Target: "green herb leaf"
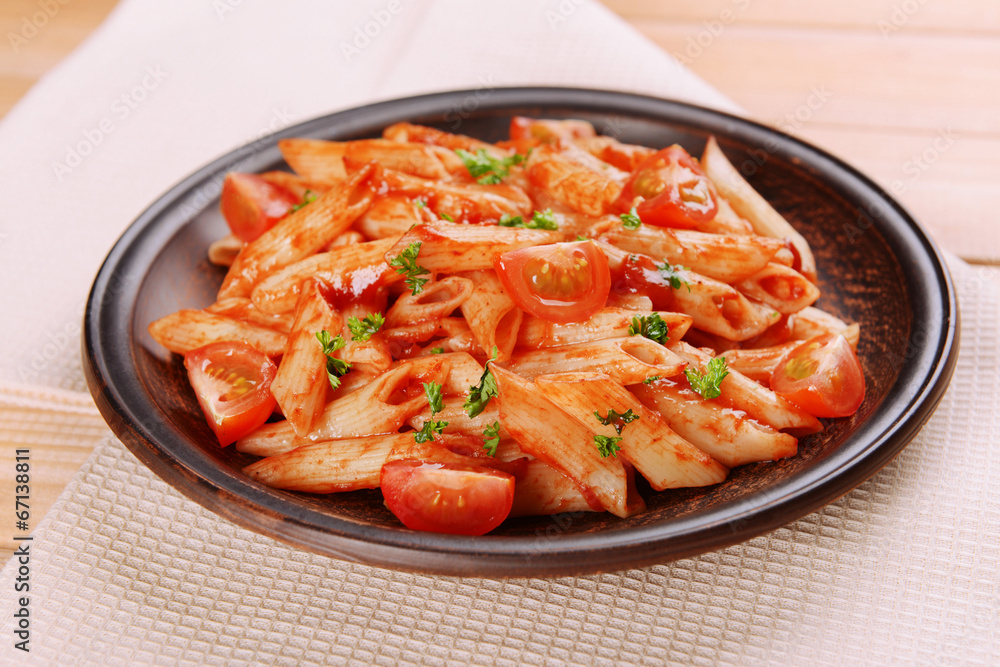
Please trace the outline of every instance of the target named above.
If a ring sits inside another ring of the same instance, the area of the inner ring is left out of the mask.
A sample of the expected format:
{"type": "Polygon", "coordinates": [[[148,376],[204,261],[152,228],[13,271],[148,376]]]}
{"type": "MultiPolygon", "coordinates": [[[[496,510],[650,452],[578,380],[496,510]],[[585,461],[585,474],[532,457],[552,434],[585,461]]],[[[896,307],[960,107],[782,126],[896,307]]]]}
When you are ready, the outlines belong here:
{"type": "Polygon", "coordinates": [[[629,213],[621,214],[620,218],[625,229],[632,230],[638,229],[643,224],[638,214],[636,207],[632,207],[629,213]]]}
{"type": "Polygon", "coordinates": [[[444,348],[442,347],[435,347],[430,350],[431,355],[432,354],[440,354],[444,353],[444,348]]]}
{"type": "Polygon", "coordinates": [[[537,229],[555,231],[559,229],[558,224],[551,208],[544,211],[534,211],[532,218],[525,226],[530,229],[537,229]]]}
{"type": "Polygon", "coordinates": [[[725,356],[711,359],[706,366],[704,375],[700,373],[689,365],[685,370],[685,374],[693,390],[707,400],[714,399],[721,395],[720,383],[729,374],[725,356]]]}
{"type": "Polygon", "coordinates": [[[522,216],[513,216],[509,214],[503,214],[498,221],[498,226],[509,227],[524,227],[525,225],[522,216]]]}
{"type": "Polygon", "coordinates": [[[594,411],[595,417],[604,425],[612,425],[620,436],[625,425],[639,419],[638,415],[634,414],[632,410],[628,409],[625,413],[619,413],[613,409],[609,409],[606,417],[602,417],[598,411],[594,411]]]}
{"type": "Polygon", "coordinates": [[[576,241],[585,241],[589,240],[588,238],[582,235],[578,234],[577,233],[575,240],[576,241]]]}
{"type": "Polygon", "coordinates": [[[389,262],[390,266],[394,267],[397,273],[406,276],[405,283],[412,291],[413,296],[421,293],[423,286],[429,280],[426,278],[420,278],[421,275],[426,275],[430,273],[426,268],[418,265],[416,261],[422,244],[419,240],[409,244],[399,255],[389,262]]]}
{"type": "Polygon", "coordinates": [[[604,459],[610,456],[617,456],[617,452],[621,449],[618,443],[623,439],[619,436],[612,436],[594,435],[594,442],[599,452],[604,459]]]}
{"type": "Polygon", "coordinates": [[[525,161],[526,157],[517,153],[510,157],[498,158],[492,155],[484,148],[479,148],[474,155],[460,148],[455,151],[463,162],[472,177],[477,179],[479,184],[498,184],[509,175],[509,171],[512,166],[520,164],[525,161]]]}
{"type": "Polygon", "coordinates": [[[334,352],[344,347],[346,343],[340,334],[333,338],[328,331],[324,329],[315,334],[322,347],[322,351],[326,357],[326,368],[330,384],[333,389],[337,389],[340,385],[340,377],[347,374],[351,369],[351,364],[333,356],[334,352]]]}
{"type": "Polygon", "coordinates": [[[662,377],[658,375],[655,376],[652,376],[647,378],[643,380],[643,384],[649,385],[650,384],[657,381],[662,377]]]}
{"type": "Polygon", "coordinates": [[[496,452],[500,441],[499,430],[499,422],[496,421],[492,424],[487,426],[483,431],[484,443],[483,447],[490,456],[496,456],[496,452]]]}
{"type": "Polygon", "coordinates": [[[291,212],[297,211],[317,199],[317,195],[310,190],[307,189],[304,193],[302,201],[291,208],[290,211],[291,212]]]}
{"type": "Polygon", "coordinates": [[[442,394],[442,386],[441,384],[430,382],[432,383],[422,383],[430,407],[433,415],[439,412],[443,409],[442,394]]]}
{"type": "Polygon", "coordinates": [[[454,222],[454,218],[447,213],[443,212],[439,214],[440,218],[450,222],[454,222]]]}
{"type": "Polygon", "coordinates": [[[496,359],[498,355],[498,348],[494,345],[492,357],[486,362],[485,369],[481,377],[479,385],[474,386],[470,386],[469,393],[463,407],[466,411],[469,417],[473,418],[481,414],[492,398],[498,395],[498,390],[495,378],[490,369],[490,363],[496,359]]]}
{"type": "Polygon", "coordinates": [[[423,200],[415,200],[414,204],[420,208],[427,208],[427,202],[423,200]]]}
{"type": "Polygon", "coordinates": [[[688,292],[692,290],[689,282],[677,273],[678,270],[689,270],[687,267],[681,266],[672,267],[669,263],[664,262],[664,264],[655,266],[664,279],[669,283],[672,288],[679,289],[682,284],[687,286],[688,292]]]}
{"type": "Polygon", "coordinates": [[[441,420],[426,420],[420,430],[414,432],[414,440],[418,443],[424,443],[433,441],[434,435],[442,433],[449,422],[441,420]]]}
{"type": "Polygon", "coordinates": [[[352,316],[348,318],[347,325],[352,337],[352,341],[357,342],[361,342],[368,341],[375,333],[379,331],[385,321],[384,317],[381,313],[378,312],[367,315],[362,319],[352,316]]]}
{"type": "Polygon", "coordinates": [[[664,345],[669,339],[669,330],[668,326],[659,314],[655,312],[648,316],[634,316],[628,330],[629,336],[639,335],[664,345]]]}

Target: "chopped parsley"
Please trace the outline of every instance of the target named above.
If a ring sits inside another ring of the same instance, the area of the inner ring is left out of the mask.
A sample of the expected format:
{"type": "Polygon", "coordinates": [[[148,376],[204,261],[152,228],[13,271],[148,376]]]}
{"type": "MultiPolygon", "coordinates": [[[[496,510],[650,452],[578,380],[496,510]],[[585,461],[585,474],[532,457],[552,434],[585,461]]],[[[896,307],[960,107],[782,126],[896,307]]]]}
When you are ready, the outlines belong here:
{"type": "Polygon", "coordinates": [[[712,358],[707,364],[703,375],[689,365],[685,370],[685,374],[693,390],[707,400],[714,399],[721,395],[720,383],[729,374],[725,357],[712,358]]]}
{"type": "Polygon", "coordinates": [[[416,443],[426,443],[434,440],[435,434],[441,434],[449,422],[441,420],[435,420],[431,419],[424,422],[422,428],[418,431],[414,431],[414,439],[416,443]]]}
{"type": "Polygon", "coordinates": [[[431,355],[432,354],[440,354],[444,353],[444,348],[442,347],[435,347],[430,350],[431,355]]]}
{"type": "Polygon", "coordinates": [[[491,456],[495,457],[500,440],[499,431],[499,422],[496,421],[492,424],[487,426],[483,433],[483,449],[491,456]]]}
{"type": "Polygon", "coordinates": [[[293,205],[289,212],[297,211],[317,199],[317,195],[310,190],[308,188],[304,193],[302,201],[300,203],[293,205]]]}
{"type": "Polygon", "coordinates": [[[481,414],[492,398],[498,395],[498,390],[495,378],[491,372],[489,364],[497,358],[498,354],[498,348],[494,345],[492,357],[486,363],[485,368],[478,385],[474,386],[470,386],[469,393],[463,407],[471,419],[481,414]]]}
{"type": "Polygon", "coordinates": [[[322,347],[323,354],[326,355],[326,368],[329,382],[333,389],[337,389],[340,385],[340,377],[347,374],[351,369],[351,364],[333,356],[334,352],[344,347],[346,343],[340,334],[333,338],[328,331],[324,329],[315,334],[322,347]]]}
{"type": "Polygon", "coordinates": [[[472,177],[476,179],[478,183],[486,185],[501,183],[502,179],[508,176],[511,167],[523,163],[526,157],[516,153],[510,157],[498,158],[492,155],[484,148],[479,148],[474,155],[460,148],[455,151],[463,162],[472,177]]]}
{"type": "Polygon", "coordinates": [[[427,208],[427,202],[419,199],[414,202],[417,207],[422,208],[427,208]]]}
{"type": "Polygon", "coordinates": [[[661,379],[661,376],[657,375],[646,378],[646,379],[643,380],[643,384],[644,384],[648,385],[661,379]]]}
{"type": "Polygon", "coordinates": [[[657,312],[653,312],[650,316],[634,316],[628,330],[629,336],[639,335],[664,345],[669,339],[669,328],[667,324],[657,312]]]}
{"type": "Polygon", "coordinates": [[[372,335],[379,331],[385,321],[384,317],[381,313],[378,312],[367,315],[362,319],[352,316],[348,318],[347,325],[352,337],[352,341],[357,342],[361,342],[368,341],[372,335]]]}
{"type": "Polygon", "coordinates": [[[588,238],[582,235],[578,234],[577,233],[575,240],[576,241],[585,241],[589,240],[588,238]]]}
{"type": "Polygon", "coordinates": [[[440,218],[450,222],[454,222],[455,221],[453,217],[448,214],[448,213],[443,212],[439,214],[440,218]]]}
{"type": "Polygon", "coordinates": [[[618,443],[623,439],[619,436],[612,436],[594,435],[594,442],[603,459],[612,456],[616,456],[618,451],[621,449],[618,443]]]}
{"type": "Polygon", "coordinates": [[[395,267],[396,273],[406,276],[405,283],[412,291],[413,296],[421,293],[423,286],[429,280],[418,276],[430,274],[427,269],[417,264],[417,259],[422,243],[419,241],[415,241],[407,246],[399,255],[389,262],[390,266],[395,267]]]}
{"type": "Polygon", "coordinates": [[[609,409],[606,417],[602,417],[598,411],[594,411],[595,417],[604,425],[613,425],[616,431],[620,435],[625,425],[639,419],[638,415],[634,414],[632,410],[628,409],[625,413],[619,413],[613,409],[609,409]]]}
{"type": "Polygon", "coordinates": [[[679,275],[678,270],[688,270],[687,267],[681,266],[672,267],[669,263],[665,262],[661,265],[655,265],[660,274],[670,285],[673,289],[680,289],[681,285],[686,285],[689,292],[691,291],[690,283],[679,275]]]}
{"type": "Polygon", "coordinates": [[[431,409],[432,415],[439,412],[443,409],[442,394],[442,386],[441,384],[430,382],[432,383],[422,383],[429,405],[431,409]]]}
{"type": "Polygon", "coordinates": [[[642,224],[641,220],[637,212],[636,207],[632,207],[628,213],[619,215],[625,229],[632,230],[638,229],[642,224]]]}
{"type": "Polygon", "coordinates": [[[522,227],[530,229],[538,229],[554,231],[558,230],[558,224],[551,209],[547,209],[544,211],[535,211],[529,221],[525,223],[522,216],[513,216],[509,214],[503,214],[498,222],[498,226],[509,227],[522,227]]]}

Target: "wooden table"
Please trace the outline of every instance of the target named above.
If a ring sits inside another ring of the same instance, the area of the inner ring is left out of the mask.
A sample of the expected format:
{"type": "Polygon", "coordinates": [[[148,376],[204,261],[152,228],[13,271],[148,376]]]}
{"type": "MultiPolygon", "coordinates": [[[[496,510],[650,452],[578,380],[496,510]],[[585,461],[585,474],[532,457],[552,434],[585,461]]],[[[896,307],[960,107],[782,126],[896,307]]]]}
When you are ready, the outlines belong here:
{"type": "MultiPolygon", "coordinates": [[[[868,174],[906,205],[929,229],[943,247],[980,266],[982,273],[1000,278],[1000,226],[991,217],[1000,207],[1000,66],[1000,4],[994,0],[704,0],[605,0],[606,5],[747,110],[751,117],[769,123],[827,149],[868,174]]],[[[7,43],[0,47],[0,117],[6,114],[37,80],[78,45],[114,7],[117,0],[76,0],[61,6],[27,42],[14,44],[7,35],[20,33],[41,7],[35,0],[4,0],[0,5],[0,32],[7,43]]],[[[80,467],[104,428],[96,415],[86,433],[62,434],[56,425],[31,440],[33,461],[32,520],[37,522],[80,467]]],[[[20,443],[0,443],[0,488],[13,490],[13,451],[20,443]]],[[[0,553],[11,554],[12,517],[0,524],[0,553]]],[[[40,423],[54,422],[54,417],[41,412],[30,416],[40,423]]]]}

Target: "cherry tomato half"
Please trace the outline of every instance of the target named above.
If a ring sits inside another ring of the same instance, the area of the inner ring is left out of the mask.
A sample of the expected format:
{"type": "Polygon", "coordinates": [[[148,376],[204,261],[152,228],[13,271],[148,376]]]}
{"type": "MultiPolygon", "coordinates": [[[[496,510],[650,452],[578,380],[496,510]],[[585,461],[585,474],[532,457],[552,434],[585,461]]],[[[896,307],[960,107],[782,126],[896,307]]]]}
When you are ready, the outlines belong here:
{"type": "Polygon", "coordinates": [[[436,463],[413,460],[399,460],[383,464],[380,476],[380,485],[387,507],[405,526],[414,530],[463,535],[483,535],[500,525],[510,512],[514,495],[514,477],[506,473],[483,467],[436,463]]]}
{"type": "Polygon", "coordinates": [[[816,417],[842,417],[854,414],[863,402],[865,395],[865,382],[862,368],[857,356],[847,340],[841,335],[825,334],[811,339],[789,351],[779,362],[772,372],[770,384],[772,390],[816,417]]]}
{"type": "Polygon", "coordinates": [[[596,136],[595,128],[589,122],[577,120],[536,119],[518,116],[514,116],[511,120],[509,132],[511,140],[535,140],[545,143],[549,143],[561,140],[592,137],[596,136]]]}
{"type": "Polygon", "coordinates": [[[184,360],[190,381],[209,425],[215,433],[221,445],[225,446],[250,433],[264,423],[273,412],[276,402],[269,389],[277,371],[275,364],[264,354],[249,344],[233,341],[213,343],[188,353],[184,360]]]}
{"type": "Polygon", "coordinates": [[[635,170],[623,188],[618,204],[622,211],[628,211],[635,205],[642,222],[657,226],[683,228],[694,228],[714,218],[718,210],[717,197],[713,186],[698,163],[680,145],[673,145],[646,158],[635,170]]]}
{"type": "Polygon", "coordinates": [[[287,215],[301,199],[289,190],[271,183],[258,175],[232,172],[228,174],[223,184],[221,196],[221,211],[233,234],[246,243],[253,241],[287,215]]]}
{"type": "Polygon", "coordinates": [[[580,322],[587,319],[605,305],[610,289],[610,274],[607,259],[601,250],[591,241],[536,246],[510,251],[495,258],[494,265],[501,282],[513,300],[524,310],[538,317],[554,323],[580,322]]]}

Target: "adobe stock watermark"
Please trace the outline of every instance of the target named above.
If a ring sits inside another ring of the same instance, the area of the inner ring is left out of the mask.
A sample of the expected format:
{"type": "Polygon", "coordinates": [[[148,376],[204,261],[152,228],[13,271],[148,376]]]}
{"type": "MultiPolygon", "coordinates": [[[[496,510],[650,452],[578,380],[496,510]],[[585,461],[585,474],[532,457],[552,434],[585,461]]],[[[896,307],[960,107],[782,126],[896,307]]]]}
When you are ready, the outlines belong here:
{"type": "Polygon", "coordinates": [[[36,0],[39,11],[22,17],[18,32],[8,31],[7,37],[13,51],[17,53],[33,39],[61,10],[63,6],[69,4],[70,0],[36,0]]]}
{"type": "Polygon", "coordinates": [[[94,126],[82,131],[82,138],[74,144],[66,145],[66,154],[62,162],[52,162],[53,172],[59,182],[81,165],[86,157],[92,154],[97,147],[101,145],[107,136],[111,134],[149,97],[150,93],[161,85],[168,75],[160,66],[148,66],[140,82],[114,100],[110,106],[109,113],[94,126]]]}
{"type": "Polygon", "coordinates": [[[901,169],[906,178],[893,180],[890,186],[893,193],[897,195],[905,193],[911,185],[915,182],[935,164],[945,153],[953,147],[959,136],[952,127],[937,130],[937,135],[932,142],[919,153],[912,156],[901,164],[901,169]]]}
{"type": "Polygon", "coordinates": [[[403,6],[400,0],[391,0],[381,9],[370,11],[370,19],[360,26],[356,26],[351,41],[341,41],[339,45],[340,50],[345,59],[349,63],[355,58],[361,55],[364,50],[389,26],[395,16],[402,12],[403,6]]]}
{"type": "Polygon", "coordinates": [[[583,4],[584,0],[561,0],[554,9],[547,9],[544,14],[546,20],[551,30],[555,32],[561,24],[566,22],[579,8],[583,4]]]}
{"type": "Polygon", "coordinates": [[[724,32],[726,28],[737,20],[739,14],[746,10],[751,5],[751,0],[731,0],[732,8],[723,8],[714,19],[703,20],[701,29],[688,36],[682,52],[673,54],[676,59],[685,65],[690,65],[710,48],[724,32]]]}
{"type": "Polygon", "coordinates": [[[220,21],[225,19],[227,15],[235,11],[240,6],[243,4],[244,0],[213,0],[212,6],[217,16],[220,21]]]}
{"type": "Polygon", "coordinates": [[[891,12],[888,19],[880,19],[875,23],[883,39],[887,39],[893,34],[897,32],[907,25],[914,15],[926,4],[927,0],[903,0],[902,2],[892,5],[891,12]]]}
{"type": "Polygon", "coordinates": [[[486,77],[478,76],[478,86],[475,91],[453,104],[445,114],[445,121],[453,133],[458,131],[466,120],[482,106],[483,102],[492,96],[496,88],[493,75],[489,73],[486,77]]]}

